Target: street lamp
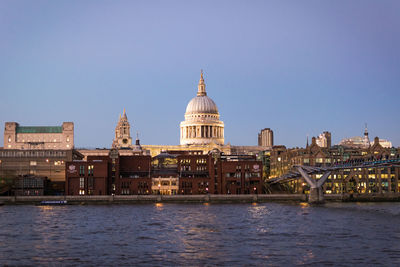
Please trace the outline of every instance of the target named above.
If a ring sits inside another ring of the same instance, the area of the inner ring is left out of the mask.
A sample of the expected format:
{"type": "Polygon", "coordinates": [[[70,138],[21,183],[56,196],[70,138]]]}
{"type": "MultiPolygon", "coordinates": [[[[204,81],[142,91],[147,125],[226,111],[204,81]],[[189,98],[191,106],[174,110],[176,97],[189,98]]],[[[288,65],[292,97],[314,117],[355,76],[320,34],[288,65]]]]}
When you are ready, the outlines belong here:
{"type": "Polygon", "coordinates": [[[254,190],[254,194],[256,194],[256,192],[257,188],[255,187],[252,189],[254,190]]]}

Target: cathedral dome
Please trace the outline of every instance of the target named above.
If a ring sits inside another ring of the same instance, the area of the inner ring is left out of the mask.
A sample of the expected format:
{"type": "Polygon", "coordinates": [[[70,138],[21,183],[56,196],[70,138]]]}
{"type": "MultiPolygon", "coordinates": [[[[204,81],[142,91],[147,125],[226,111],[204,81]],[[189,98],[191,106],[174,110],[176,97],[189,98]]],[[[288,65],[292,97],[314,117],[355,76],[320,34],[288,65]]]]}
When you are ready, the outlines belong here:
{"type": "Polygon", "coordinates": [[[206,145],[212,143],[216,145],[224,145],[224,123],[219,120],[219,114],[217,106],[213,100],[209,97],[208,97],[205,89],[205,85],[203,77],[203,71],[199,80],[197,96],[191,99],[187,106],[185,114],[185,120],[180,123],[180,145],[206,145]]]}
{"type": "Polygon", "coordinates": [[[186,114],[206,113],[211,114],[218,114],[218,110],[216,105],[215,103],[212,99],[205,95],[201,96],[197,96],[192,99],[188,104],[186,110],[186,114]]]}

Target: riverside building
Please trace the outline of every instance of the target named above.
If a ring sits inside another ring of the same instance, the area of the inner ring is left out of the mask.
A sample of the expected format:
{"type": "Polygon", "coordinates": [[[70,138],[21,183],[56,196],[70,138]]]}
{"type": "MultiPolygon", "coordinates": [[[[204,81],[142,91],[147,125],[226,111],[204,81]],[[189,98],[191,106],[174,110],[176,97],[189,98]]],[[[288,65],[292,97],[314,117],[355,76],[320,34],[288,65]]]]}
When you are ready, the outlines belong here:
{"type": "Polygon", "coordinates": [[[103,195],[110,194],[125,195],[148,194],[166,195],[185,194],[252,194],[262,192],[262,162],[257,160],[254,156],[227,156],[219,154],[202,154],[202,151],[165,151],[154,157],[146,155],[138,155],[124,156],[119,154],[120,150],[112,149],[108,156],[88,156],[86,161],[78,160],[67,162],[66,167],[66,186],[65,190],[67,195],[103,195]]]}
{"type": "Polygon", "coordinates": [[[80,159],[84,156],[74,149],[74,124],[71,122],[65,122],[60,126],[22,126],[15,122],[6,122],[4,133],[4,148],[0,148],[0,177],[15,178],[17,183],[17,177],[41,177],[49,179],[49,191],[56,194],[63,194],[65,186],[65,162],[80,159]]]}
{"type": "MultiPolygon", "coordinates": [[[[380,139],[376,137],[372,145],[364,148],[336,145],[329,148],[319,146],[315,137],[313,137],[311,145],[304,148],[287,149],[283,146],[275,146],[271,152],[270,157],[270,178],[275,178],[287,173],[296,165],[321,167],[344,164],[352,162],[371,161],[380,161],[400,157],[400,149],[383,147],[380,143],[380,139]]],[[[365,168],[347,168],[333,171],[322,188],[326,194],[343,194],[347,193],[366,194],[387,194],[400,192],[400,168],[396,165],[392,166],[365,168]]],[[[301,179],[287,181],[286,185],[292,192],[299,193],[303,193],[308,192],[309,187],[302,177],[301,179]]],[[[319,174],[314,174],[312,178],[318,179],[323,175],[319,174]]]]}

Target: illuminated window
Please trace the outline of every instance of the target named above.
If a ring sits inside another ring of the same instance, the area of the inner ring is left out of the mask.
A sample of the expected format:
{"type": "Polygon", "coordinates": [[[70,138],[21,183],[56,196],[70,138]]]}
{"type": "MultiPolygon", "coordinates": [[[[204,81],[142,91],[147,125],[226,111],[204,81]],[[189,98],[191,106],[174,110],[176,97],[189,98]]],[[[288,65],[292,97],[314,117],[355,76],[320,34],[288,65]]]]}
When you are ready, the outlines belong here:
{"type": "Polygon", "coordinates": [[[316,163],[323,163],[323,158],[316,158],[316,163]]]}
{"type": "Polygon", "coordinates": [[[35,161],[30,161],[30,166],[36,166],[37,164],[37,162],[35,161]]]}
{"type": "Polygon", "coordinates": [[[11,136],[8,137],[8,141],[10,144],[11,140],[11,136]]]}
{"type": "Polygon", "coordinates": [[[93,172],[94,166],[93,165],[89,165],[88,168],[88,175],[91,176],[89,175],[93,176],[93,172]]]}
{"type": "Polygon", "coordinates": [[[85,190],[79,190],[79,195],[85,195],[85,190]]]}

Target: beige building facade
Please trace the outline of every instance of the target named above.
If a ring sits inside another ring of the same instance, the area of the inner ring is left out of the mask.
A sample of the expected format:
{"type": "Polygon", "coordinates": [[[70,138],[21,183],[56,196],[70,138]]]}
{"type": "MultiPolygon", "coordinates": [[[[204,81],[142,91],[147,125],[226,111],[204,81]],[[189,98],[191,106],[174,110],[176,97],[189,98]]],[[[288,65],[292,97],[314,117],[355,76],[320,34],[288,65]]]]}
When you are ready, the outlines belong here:
{"type": "Polygon", "coordinates": [[[65,122],[60,126],[21,126],[16,122],[5,122],[4,139],[4,149],[41,150],[45,149],[50,150],[74,149],[74,126],[73,122],[65,122]]]}
{"type": "Polygon", "coordinates": [[[258,135],[258,146],[272,148],[274,144],[273,131],[269,128],[265,128],[261,130],[261,131],[258,135]]]}

